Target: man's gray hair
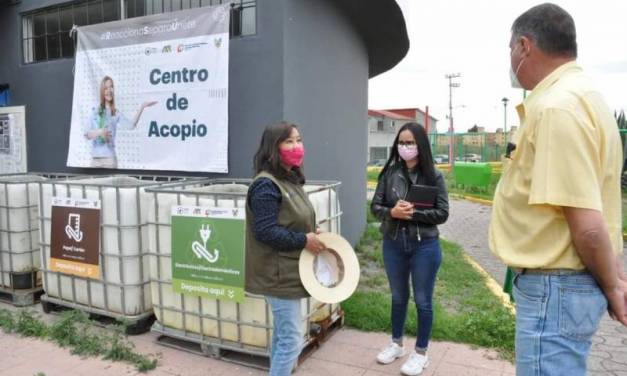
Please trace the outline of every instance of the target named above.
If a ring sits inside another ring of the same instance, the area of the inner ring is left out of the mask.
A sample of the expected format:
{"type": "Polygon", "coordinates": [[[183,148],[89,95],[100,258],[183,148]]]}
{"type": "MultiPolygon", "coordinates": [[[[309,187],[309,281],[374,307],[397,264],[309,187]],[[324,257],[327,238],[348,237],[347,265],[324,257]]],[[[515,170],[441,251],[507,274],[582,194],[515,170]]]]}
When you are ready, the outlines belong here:
{"type": "Polygon", "coordinates": [[[514,22],[512,28],[512,39],[517,39],[524,36],[532,40],[541,50],[549,55],[567,57],[577,57],[577,52],[576,31],[574,21],[570,14],[560,7],[551,3],[545,3],[531,8],[519,16],[514,22]]]}

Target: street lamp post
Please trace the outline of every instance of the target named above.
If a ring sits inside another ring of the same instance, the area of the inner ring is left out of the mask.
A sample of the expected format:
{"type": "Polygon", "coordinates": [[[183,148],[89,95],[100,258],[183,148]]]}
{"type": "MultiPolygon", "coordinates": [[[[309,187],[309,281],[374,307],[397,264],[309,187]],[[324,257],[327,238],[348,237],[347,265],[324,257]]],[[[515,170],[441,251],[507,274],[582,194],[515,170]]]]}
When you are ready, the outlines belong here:
{"type": "Polygon", "coordinates": [[[507,97],[503,97],[502,100],[504,108],[504,131],[505,143],[505,147],[507,147],[508,140],[507,125],[507,107],[508,99],[507,97]]]}
{"type": "Polygon", "coordinates": [[[454,125],[453,116],[452,109],[453,111],[452,98],[452,89],[460,86],[460,84],[452,81],[453,78],[457,78],[461,77],[461,73],[456,73],[452,74],[448,74],[444,76],[449,82],[449,163],[452,168],[454,164],[454,125]]]}

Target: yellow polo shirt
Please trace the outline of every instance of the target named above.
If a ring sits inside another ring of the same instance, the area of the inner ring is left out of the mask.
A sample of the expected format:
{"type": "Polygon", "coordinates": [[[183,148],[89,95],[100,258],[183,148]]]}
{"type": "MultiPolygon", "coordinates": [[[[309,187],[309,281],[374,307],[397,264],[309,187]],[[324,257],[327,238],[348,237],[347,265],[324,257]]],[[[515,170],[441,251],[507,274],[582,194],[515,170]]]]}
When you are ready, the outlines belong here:
{"type": "Polygon", "coordinates": [[[622,253],[621,194],[622,147],[616,122],[605,101],[579,66],[573,61],[559,67],[541,81],[517,108],[521,126],[513,138],[516,148],[509,159],[504,159],[503,174],[496,188],[489,234],[490,246],[493,253],[509,266],[529,268],[547,268],[584,269],[583,265],[574,247],[568,226],[561,207],[571,207],[593,209],[603,213],[615,253],[622,253]]]}

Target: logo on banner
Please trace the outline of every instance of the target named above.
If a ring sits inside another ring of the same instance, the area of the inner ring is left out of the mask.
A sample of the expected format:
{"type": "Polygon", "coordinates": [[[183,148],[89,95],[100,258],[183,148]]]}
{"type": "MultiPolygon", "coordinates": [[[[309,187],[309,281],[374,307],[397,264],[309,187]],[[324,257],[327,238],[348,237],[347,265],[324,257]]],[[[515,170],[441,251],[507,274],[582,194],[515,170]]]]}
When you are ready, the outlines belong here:
{"type": "Polygon", "coordinates": [[[207,242],[211,236],[211,229],[209,225],[201,225],[199,232],[201,238],[203,242],[201,245],[199,241],[194,241],[191,248],[197,258],[204,259],[210,263],[215,263],[219,258],[220,253],[218,249],[214,249],[212,253],[207,250],[207,242]]]}
{"type": "Polygon", "coordinates": [[[83,238],[83,233],[80,229],[80,214],[70,213],[68,219],[68,223],[65,228],[65,232],[69,239],[72,239],[77,242],[81,242],[83,238]]]}
{"type": "Polygon", "coordinates": [[[170,53],[172,52],[172,48],[171,45],[167,45],[162,48],[162,53],[170,53]]]}
{"type": "Polygon", "coordinates": [[[216,48],[220,48],[222,44],[222,38],[215,38],[214,40],[214,44],[216,48]]]}
{"type": "Polygon", "coordinates": [[[148,47],[145,49],[145,53],[146,55],[150,55],[158,52],[158,49],[153,47],[148,47]]]}
{"type": "MultiPolygon", "coordinates": [[[[179,44],[177,47],[177,52],[179,53],[193,49],[203,47],[201,46],[206,45],[209,43],[203,42],[197,42],[199,43],[185,44],[179,44]]],[[[221,41],[220,39],[220,43],[221,45],[221,41]]]]}
{"type": "Polygon", "coordinates": [[[219,10],[213,13],[213,17],[214,21],[219,22],[224,22],[230,15],[230,11],[225,8],[218,8],[219,10]]]}

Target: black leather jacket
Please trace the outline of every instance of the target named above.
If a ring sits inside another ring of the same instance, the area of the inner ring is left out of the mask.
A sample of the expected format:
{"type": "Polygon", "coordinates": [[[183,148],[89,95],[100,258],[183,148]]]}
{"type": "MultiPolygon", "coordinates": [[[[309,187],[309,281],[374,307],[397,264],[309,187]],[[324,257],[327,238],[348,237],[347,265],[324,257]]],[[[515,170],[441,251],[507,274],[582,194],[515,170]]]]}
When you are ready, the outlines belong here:
{"type": "MultiPolygon", "coordinates": [[[[447,219],[449,214],[448,194],[443,174],[436,168],[436,184],[439,190],[434,208],[428,209],[414,210],[412,220],[402,220],[391,217],[390,212],[398,200],[405,197],[409,185],[407,179],[400,166],[390,168],[379,181],[371,205],[371,211],[381,222],[380,232],[396,240],[399,231],[408,231],[408,235],[419,239],[439,236],[437,225],[444,223],[447,219]]],[[[418,175],[416,184],[425,184],[423,178],[418,175]]]]}

